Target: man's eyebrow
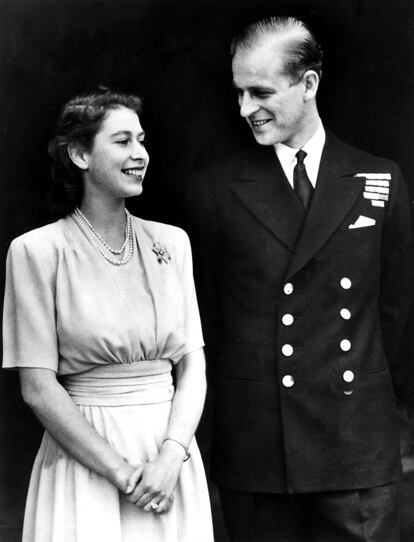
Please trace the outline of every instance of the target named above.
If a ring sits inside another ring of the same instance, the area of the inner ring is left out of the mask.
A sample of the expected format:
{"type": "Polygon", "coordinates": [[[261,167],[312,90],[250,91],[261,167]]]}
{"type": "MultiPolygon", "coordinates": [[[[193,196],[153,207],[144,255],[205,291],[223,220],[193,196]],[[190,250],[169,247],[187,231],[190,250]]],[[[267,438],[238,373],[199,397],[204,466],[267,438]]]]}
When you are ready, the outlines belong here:
{"type": "Polygon", "coordinates": [[[246,90],[252,92],[258,91],[263,92],[274,92],[274,88],[270,87],[262,86],[256,86],[256,85],[245,87],[247,88],[242,89],[233,82],[233,84],[232,85],[235,90],[246,90]]]}

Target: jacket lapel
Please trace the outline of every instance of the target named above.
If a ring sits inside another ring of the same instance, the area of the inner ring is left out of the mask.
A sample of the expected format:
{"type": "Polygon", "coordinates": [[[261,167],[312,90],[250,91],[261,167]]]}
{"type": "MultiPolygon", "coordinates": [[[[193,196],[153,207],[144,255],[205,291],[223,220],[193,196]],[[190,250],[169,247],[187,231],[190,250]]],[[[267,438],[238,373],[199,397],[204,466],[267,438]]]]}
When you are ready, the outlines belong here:
{"type": "Polygon", "coordinates": [[[286,278],[288,279],[300,270],[324,245],[342,222],[360,195],[365,185],[365,179],[353,177],[353,166],[349,154],[342,150],[339,142],[332,135],[328,134],[320,165],[317,183],[310,207],[301,232],[295,252],[290,264],[286,278]]]}
{"type": "Polygon", "coordinates": [[[292,189],[274,152],[273,147],[263,147],[257,146],[252,156],[245,160],[241,179],[231,184],[230,188],[255,217],[268,229],[287,247],[294,252],[304,218],[304,211],[298,199],[292,189]]]}

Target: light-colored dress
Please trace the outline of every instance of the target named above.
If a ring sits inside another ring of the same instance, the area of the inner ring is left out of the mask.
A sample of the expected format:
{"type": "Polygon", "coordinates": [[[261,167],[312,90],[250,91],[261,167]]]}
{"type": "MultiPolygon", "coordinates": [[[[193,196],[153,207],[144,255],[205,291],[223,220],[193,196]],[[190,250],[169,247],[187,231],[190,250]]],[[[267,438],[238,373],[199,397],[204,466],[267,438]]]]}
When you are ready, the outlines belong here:
{"type": "MultiPolygon", "coordinates": [[[[166,432],[174,390],[171,375],[172,366],[186,354],[204,346],[192,274],[191,250],[187,236],[181,229],[132,217],[135,243],[132,259],[127,265],[115,266],[105,260],[98,250],[92,233],[70,215],[52,224],[29,232],[13,241],[8,254],[4,318],[4,368],[33,367],[53,369],[88,421],[122,457],[134,465],[155,459],[166,432]],[[155,243],[167,251],[169,258],[160,259],[155,243]]],[[[183,465],[171,510],[163,515],[145,512],[128,502],[115,486],[73,459],[45,432],[33,469],[26,507],[23,542],[211,542],[213,538],[208,492],[202,463],[195,439],[190,444],[191,457],[183,465]]]]}

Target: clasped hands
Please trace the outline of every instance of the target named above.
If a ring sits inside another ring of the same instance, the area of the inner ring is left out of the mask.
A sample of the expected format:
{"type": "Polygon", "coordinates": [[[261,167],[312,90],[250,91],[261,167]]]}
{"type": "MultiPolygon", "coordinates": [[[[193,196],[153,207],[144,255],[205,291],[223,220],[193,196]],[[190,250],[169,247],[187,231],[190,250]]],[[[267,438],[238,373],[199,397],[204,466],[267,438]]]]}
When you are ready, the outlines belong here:
{"type": "Polygon", "coordinates": [[[170,509],[174,499],[174,492],[181,470],[183,463],[183,455],[182,450],[175,446],[170,446],[166,444],[162,448],[159,454],[155,460],[132,468],[127,480],[125,492],[128,501],[147,512],[154,512],[158,514],[165,513],[170,509]]]}

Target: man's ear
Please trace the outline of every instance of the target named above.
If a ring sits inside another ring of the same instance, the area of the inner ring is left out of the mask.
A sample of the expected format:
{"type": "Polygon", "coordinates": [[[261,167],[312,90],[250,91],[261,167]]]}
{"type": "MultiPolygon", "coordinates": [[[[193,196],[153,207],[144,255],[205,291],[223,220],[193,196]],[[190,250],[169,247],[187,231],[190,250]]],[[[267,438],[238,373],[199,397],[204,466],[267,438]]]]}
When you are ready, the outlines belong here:
{"type": "Polygon", "coordinates": [[[78,145],[70,144],[68,147],[68,153],[70,158],[75,165],[84,171],[88,170],[89,164],[88,165],[87,155],[86,151],[82,147],[78,145]]]}
{"type": "Polygon", "coordinates": [[[303,79],[305,86],[305,100],[308,101],[315,98],[316,96],[319,84],[320,78],[317,72],[313,70],[308,70],[303,74],[303,79]]]}

